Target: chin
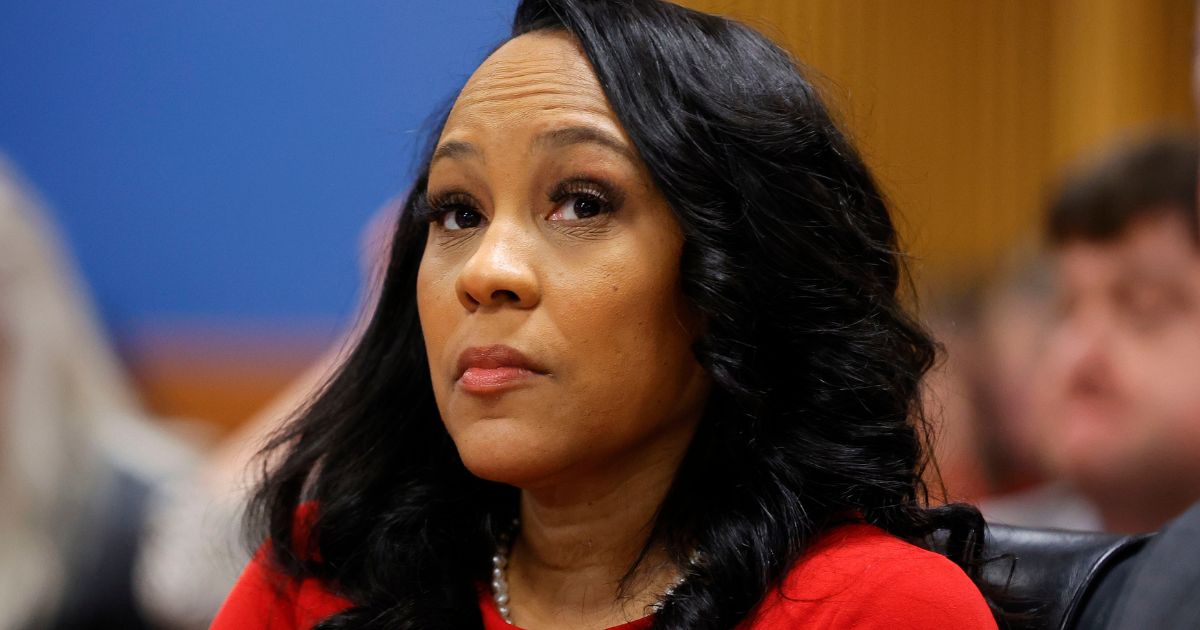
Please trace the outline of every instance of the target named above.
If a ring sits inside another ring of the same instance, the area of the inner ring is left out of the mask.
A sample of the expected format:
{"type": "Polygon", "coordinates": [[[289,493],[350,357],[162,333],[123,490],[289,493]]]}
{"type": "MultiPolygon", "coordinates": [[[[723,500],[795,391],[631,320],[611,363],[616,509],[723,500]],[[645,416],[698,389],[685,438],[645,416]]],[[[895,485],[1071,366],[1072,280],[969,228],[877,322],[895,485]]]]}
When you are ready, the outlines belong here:
{"type": "Polygon", "coordinates": [[[1129,447],[1128,443],[1120,443],[1104,440],[1097,440],[1089,442],[1076,444],[1063,454],[1063,473],[1076,485],[1090,495],[1103,495],[1119,489],[1139,486],[1146,470],[1146,458],[1136,450],[1129,447]]]}
{"type": "Polygon", "coordinates": [[[540,481],[551,477],[562,468],[555,463],[556,458],[547,456],[553,450],[540,443],[536,435],[527,435],[517,420],[501,419],[474,420],[469,426],[451,433],[460,457],[466,467],[473,475],[486,480],[521,487],[538,486],[540,481]]]}

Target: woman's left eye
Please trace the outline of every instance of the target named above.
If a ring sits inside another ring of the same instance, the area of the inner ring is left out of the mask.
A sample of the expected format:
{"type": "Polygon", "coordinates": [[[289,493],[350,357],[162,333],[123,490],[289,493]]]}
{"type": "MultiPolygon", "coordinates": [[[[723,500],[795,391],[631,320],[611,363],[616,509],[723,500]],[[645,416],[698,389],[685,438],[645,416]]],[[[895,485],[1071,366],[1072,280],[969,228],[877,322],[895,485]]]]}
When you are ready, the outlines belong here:
{"type": "Polygon", "coordinates": [[[572,221],[590,218],[609,211],[609,204],[603,199],[596,195],[583,193],[584,194],[573,194],[560,201],[554,212],[548,218],[552,221],[572,221]]]}

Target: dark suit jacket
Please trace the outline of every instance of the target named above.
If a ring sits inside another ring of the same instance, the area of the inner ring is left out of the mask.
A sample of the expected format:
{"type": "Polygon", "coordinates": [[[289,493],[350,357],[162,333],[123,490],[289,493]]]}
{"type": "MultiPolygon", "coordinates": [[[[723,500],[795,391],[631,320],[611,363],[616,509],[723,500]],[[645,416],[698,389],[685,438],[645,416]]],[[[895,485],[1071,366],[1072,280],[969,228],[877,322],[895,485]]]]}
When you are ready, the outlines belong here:
{"type": "Polygon", "coordinates": [[[1115,573],[1101,585],[1093,601],[1095,606],[1108,609],[1100,617],[1107,618],[1103,625],[1081,627],[1101,627],[1105,630],[1194,630],[1200,628],[1200,502],[1171,522],[1134,557],[1125,573],[1115,573]]]}

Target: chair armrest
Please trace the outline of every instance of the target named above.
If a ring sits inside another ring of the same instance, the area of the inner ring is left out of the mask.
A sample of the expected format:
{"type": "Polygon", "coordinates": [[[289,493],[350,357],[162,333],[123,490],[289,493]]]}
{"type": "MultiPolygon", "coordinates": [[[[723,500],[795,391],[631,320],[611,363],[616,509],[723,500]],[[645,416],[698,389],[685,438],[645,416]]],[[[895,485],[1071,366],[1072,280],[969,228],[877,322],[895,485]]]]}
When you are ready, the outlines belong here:
{"type": "Polygon", "coordinates": [[[982,584],[1009,618],[1012,630],[1069,630],[1076,627],[1084,604],[1103,579],[1144,546],[1151,535],[1118,535],[1105,533],[1019,527],[990,523],[986,532],[983,557],[986,561],[980,575],[982,584]]]}

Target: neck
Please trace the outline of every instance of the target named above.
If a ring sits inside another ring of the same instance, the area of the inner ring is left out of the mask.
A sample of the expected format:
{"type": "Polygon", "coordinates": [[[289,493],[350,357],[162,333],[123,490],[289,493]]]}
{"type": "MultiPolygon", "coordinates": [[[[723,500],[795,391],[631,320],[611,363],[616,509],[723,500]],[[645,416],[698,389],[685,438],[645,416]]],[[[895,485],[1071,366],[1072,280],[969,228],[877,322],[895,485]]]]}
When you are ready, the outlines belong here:
{"type": "Polygon", "coordinates": [[[621,583],[649,539],[656,514],[674,478],[687,446],[686,440],[673,447],[655,449],[656,456],[635,467],[626,462],[608,467],[603,471],[567,482],[522,491],[521,503],[521,527],[512,548],[508,576],[514,620],[524,628],[608,627],[643,617],[676,577],[677,571],[662,548],[652,550],[629,581],[621,583]]]}

